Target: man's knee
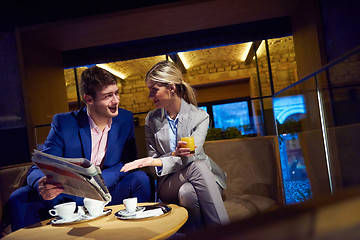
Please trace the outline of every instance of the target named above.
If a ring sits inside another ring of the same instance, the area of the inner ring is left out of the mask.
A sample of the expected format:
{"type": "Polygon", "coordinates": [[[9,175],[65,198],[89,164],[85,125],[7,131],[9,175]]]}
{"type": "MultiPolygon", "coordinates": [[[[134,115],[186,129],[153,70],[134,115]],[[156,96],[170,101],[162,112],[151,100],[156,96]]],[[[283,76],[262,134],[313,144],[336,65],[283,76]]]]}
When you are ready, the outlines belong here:
{"type": "Polygon", "coordinates": [[[146,172],[142,171],[134,171],[132,174],[133,182],[137,185],[143,186],[150,187],[150,179],[146,172]]]}
{"type": "Polygon", "coordinates": [[[131,173],[130,190],[130,194],[131,196],[135,196],[138,198],[138,202],[143,202],[154,201],[155,198],[154,195],[155,192],[154,185],[151,181],[152,178],[145,172],[143,171],[135,171],[131,173]]]}
{"type": "Polygon", "coordinates": [[[35,201],[40,199],[39,198],[36,192],[28,186],[24,186],[16,190],[12,193],[11,194],[8,200],[8,204],[11,205],[21,204],[25,204],[31,201],[35,201]]]}
{"type": "Polygon", "coordinates": [[[36,222],[41,221],[40,217],[38,216],[38,212],[42,205],[41,204],[40,199],[36,191],[35,191],[28,186],[24,186],[14,191],[10,196],[6,204],[4,215],[4,218],[7,223],[11,225],[12,230],[14,231],[20,228],[27,226],[36,222]]]}

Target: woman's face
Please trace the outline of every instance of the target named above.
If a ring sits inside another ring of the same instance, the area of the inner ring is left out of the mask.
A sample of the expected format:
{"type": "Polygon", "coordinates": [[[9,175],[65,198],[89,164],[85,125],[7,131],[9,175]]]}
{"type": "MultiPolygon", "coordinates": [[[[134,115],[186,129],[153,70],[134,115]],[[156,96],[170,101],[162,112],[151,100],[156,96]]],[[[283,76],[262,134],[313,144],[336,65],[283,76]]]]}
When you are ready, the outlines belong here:
{"type": "Polygon", "coordinates": [[[149,95],[149,99],[151,99],[156,107],[157,108],[165,108],[172,104],[173,99],[174,95],[174,87],[171,86],[169,87],[161,85],[152,81],[147,81],[146,83],[148,88],[150,91],[149,95]]]}

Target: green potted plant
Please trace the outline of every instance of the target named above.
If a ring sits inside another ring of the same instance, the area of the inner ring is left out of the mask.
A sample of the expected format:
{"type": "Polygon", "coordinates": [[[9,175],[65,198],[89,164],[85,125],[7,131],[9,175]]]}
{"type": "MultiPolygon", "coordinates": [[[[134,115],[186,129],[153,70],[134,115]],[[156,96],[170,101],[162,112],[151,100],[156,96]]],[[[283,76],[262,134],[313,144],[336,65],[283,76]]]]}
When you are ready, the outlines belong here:
{"type": "Polygon", "coordinates": [[[208,131],[206,138],[206,141],[218,140],[222,139],[222,129],[220,128],[209,128],[208,131]]]}
{"type": "Polygon", "coordinates": [[[208,133],[206,137],[206,141],[220,140],[225,139],[229,139],[242,138],[250,135],[242,135],[241,131],[238,128],[234,127],[228,127],[228,128],[224,130],[220,128],[210,128],[208,129],[208,133]]]}
{"type": "Polygon", "coordinates": [[[223,137],[224,139],[228,139],[241,138],[242,136],[241,131],[239,130],[235,127],[228,127],[223,133],[223,137]]]}

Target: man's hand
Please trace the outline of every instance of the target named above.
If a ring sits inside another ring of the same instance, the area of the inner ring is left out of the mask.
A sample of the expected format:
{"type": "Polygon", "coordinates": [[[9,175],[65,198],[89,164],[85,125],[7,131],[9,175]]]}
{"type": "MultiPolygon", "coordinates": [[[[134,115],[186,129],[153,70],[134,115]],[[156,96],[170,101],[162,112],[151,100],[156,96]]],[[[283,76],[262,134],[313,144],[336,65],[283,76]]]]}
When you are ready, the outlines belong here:
{"type": "Polygon", "coordinates": [[[126,172],[139,168],[150,166],[162,166],[162,163],[161,159],[149,157],[145,157],[147,158],[143,158],[136,160],[135,160],[124,165],[120,171],[122,172],[126,172]]]}
{"type": "Polygon", "coordinates": [[[39,181],[39,185],[38,190],[40,194],[44,200],[51,200],[55,198],[57,196],[64,191],[62,184],[54,181],[52,176],[43,176],[39,181]]]}

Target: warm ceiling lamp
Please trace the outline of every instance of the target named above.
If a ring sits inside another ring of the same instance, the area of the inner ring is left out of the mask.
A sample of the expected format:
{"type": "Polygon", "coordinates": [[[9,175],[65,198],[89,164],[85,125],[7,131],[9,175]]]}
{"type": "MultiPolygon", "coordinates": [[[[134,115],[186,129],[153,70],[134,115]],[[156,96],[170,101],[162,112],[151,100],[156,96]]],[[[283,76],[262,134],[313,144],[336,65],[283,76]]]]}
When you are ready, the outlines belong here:
{"type": "Polygon", "coordinates": [[[250,49],[252,45],[252,42],[246,42],[248,43],[243,43],[244,47],[243,49],[244,49],[240,54],[240,60],[244,62],[246,59],[249,53],[249,51],[252,49],[250,49]]]}
{"type": "Polygon", "coordinates": [[[177,53],[185,68],[185,69],[189,69],[190,67],[190,65],[186,58],[185,54],[183,53],[185,52],[179,52],[177,53]]]}

